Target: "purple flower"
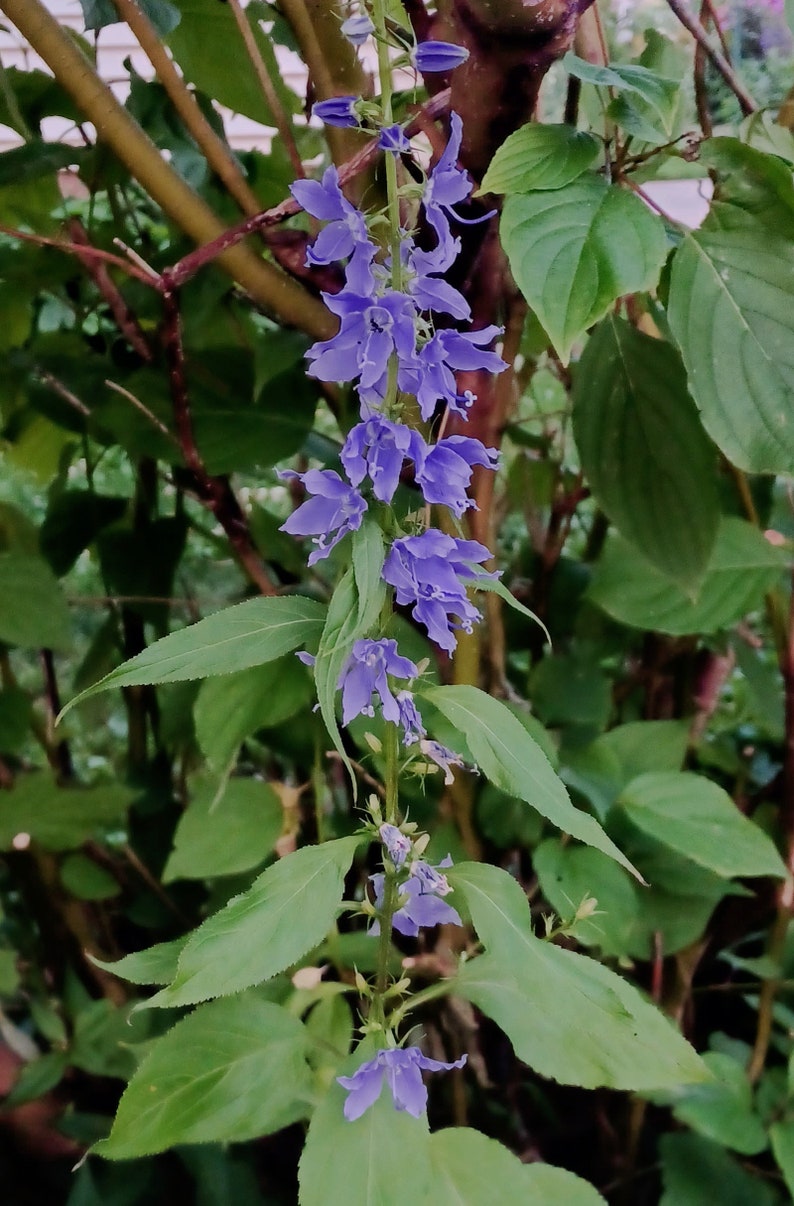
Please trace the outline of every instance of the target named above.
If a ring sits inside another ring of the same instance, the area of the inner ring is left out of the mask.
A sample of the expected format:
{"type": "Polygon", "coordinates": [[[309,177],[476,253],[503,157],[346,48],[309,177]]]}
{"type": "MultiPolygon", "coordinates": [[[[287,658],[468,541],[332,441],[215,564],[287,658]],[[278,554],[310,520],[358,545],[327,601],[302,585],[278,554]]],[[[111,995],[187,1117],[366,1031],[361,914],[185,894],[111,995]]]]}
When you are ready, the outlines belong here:
{"type": "Polygon", "coordinates": [[[328,125],[340,127],[356,127],[360,124],[354,106],[359,98],[355,96],[343,96],[316,102],[312,107],[312,115],[328,125]]]}
{"type": "Polygon", "coordinates": [[[430,252],[414,247],[412,240],[405,239],[402,246],[405,265],[406,287],[420,310],[430,310],[440,313],[447,313],[460,320],[467,320],[471,313],[469,304],[459,291],[446,281],[439,279],[436,274],[445,272],[455,260],[460,249],[460,240],[451,238],[444,244],[440,244],[430,252]]]}
{"type": "Polygon", "coordinates": [[[416,339],[415,328],[416,309],[411,299],[404,294],[391,291],[376,299],[345,290],[336,295],[322,294],[327,306],[341,318],[340,330],[332,339],[314,344],[307,352],[307,358],[313,362],[308,371],[310,375],[325,381],[348,381],[360,375],[360,389],[365,391],[364,396],[382,397],[390,357],[395,351],[403,368],[414,368],[416,363],[415,346],[416,339]]]}
{"type": "Polygon", "coordinates": [[[415,619],[426,627],[430,639],[449,652],[454,650],[456,643],[454,631],[457,627],[469,632],[482,615],[466,596],[465,582],[499,575],[478,573],[470,563],[480,563],[490,557],[490,551],[480,543],[451,537],[435,529],[431,529],[419,535],[395,540],[383,566],[383,578],[395,588],[398,605],[414,604],[412,613],[415,619]],[[457,617],[457,623],[452,623],[452,617],[457,617]]]}
{"type": "Polygon", "coordinates": [[[307,252],[307,264],[312,266],[325,265],[350,257],[347,269],[348,286],[355,292],[369,296],[375,288],[371,265],[377,250],[370,241],[366,221],[363,214],[346,199],[341,191],[337,169],[332,164],[323,174],[322,181],[302,180],[294,182],[290,187],[293,196],[306,212],[328,223],[307,252]]]}
{"type": "Polygon", "coordinates": [[[303,502],[281,526],[281,530],[297,536],[314,536],[313,542],[317,547],[308,558],[309,567],[326,557],[335,546],[348,532],[357,530],[360,526],[368,505],[359,493],[332,470],[310,470],[303,475],[284,470],[279,474],[283,478],[300,478],[309,494],[314,496],[303,502]]]}
{"type": "Polygon", "coordinates": [[[370,1060],[361,1065],[351,1077],[337,1077],[338,1083],[349,1092],[344,1108],[345,1119],[355,1121],[379,1098],[385,1080],[392,1095],[395,1108],[419,1118],[426,1109],[427,1091],[421,1076],[421,1070],[437,1071],[463,1067],[467,1058],[465,1054],[455,1062],[447,1063],[427,1057],[417,1047],[382,1049],[370,1060]]]}
{"type": "Polygon", "coordinates": [[[380,131],[378,139],[378,145],[380,149],[392,153],[396,155],[410,151],[411,145],[401,126],[397,124],[384,128],[380,131]]]}
{"type": "Polygon", "coordinates": [[[400,713],[400,723],[403,728],[403,744],[408,747],[424,737],[426,733],[421,716],[416,707],[413,694],[408,689],[398,693],[396,698],[400,713]]]}
{"type": "Polygon", "coordinates": [[[444,772],[444,782],[447,787],[455,783],[451,768],[453,766],[464,768],[466,763],[450,749],[433,740],[425,739],[420,741],[420,751],[444,772]]]}
{"type": "Polygon", "coordinates": [[[498,464],[499,455],[496,449],[485,447],[479,440],[465,436],[453,435],[443,439],[429,449],[417,468],[415,480],[422,490],[426,502],[445,505],[459,517],[469,508],[476,507],[476,503],[465,495],[471,481],[473,465],[480,465],[494,471],[498,464]]]}
{"type": "Polygon", "coordinates": [[[459,115],[453,111],[450,115],[451,134],[446,148],[429,175],[422,200],[428,222],[437,234],[440,246],[447,251],[452,240],[449,221],[450,217],[463,224],[477,224],[490,218],[497,211],[493,210],[474,219],[463,219],[453,207],[470,196],[473,186],[468,174],[457,166],[461,147],[463,126],[459,115]]]}
{"type": "Polygon", "coordinates": [[[454,44],[441,41],[427,41],[418,45],[412,55],[412,59],[417,69],[423,74],[432,73],[443,73],[451,70],[459,66],[469,58],[469,51],[464,47],[454,44]]]}
{"type": "Polygon", "coordinates": [[[388,682],[387,675],[413,680],[418,674],[418,668],[411,660],[398,654],[396,640],[382,640],[362,639],[355,642],[350,656],[341,674],[337,685],[342,691],[343,724],[348,725],[353,718],[360,714],[374,716],[373,693],[379,697],[384,718],[393,723],[400,722],[400,708],[388,682]]]}
{"type": "Polygon", "coordinates": [[[479,330],[463,333],[448,329],[438,331],[419,352],[419,380],[416,395],[423,420],[431,418],[438,402],[443,401],[451,410],[463,415],[475,399],[470,393],[458,394],[453,370],[465,371],[480,370],[497,373],[508,367],[499,355],[483,348],[502,332],[500,327],[490,326],[479,330]]]}
{"type": "MultiPolygon", "coordinates": [[[[433,927],[440,924],[462,924],[459,914],[441,898],[451,891],[447,878],[425,863],[416,862],[411,865],[411,876],[398,888],[403,902],[395,913],[392,920],[393,928],[407,937],[416,937],[422,927],[433,927]]],[[[385,874],[379,873],[369,877],[373,885],[376,908],[382,908],[384,896],[385,874]]],[[[375,937],[380,933],[380,925],[376,919],[368,931],[375,937]]],[[[440,865],[451,865],[451,858],[440,865]]]]}
{"type": "Polygon", "coordinates": [[[385,823],[380,826],[379,833],[389,858],[395,867],[401,868],[412,848],[411,840],[395,826],[389,823],[385,823]]]}
{"type": "Polygon", "coordinates": [[[418,432],[402,424],[392,422],[380,413],[376,413],[350,430],[340,455],[341,461],[350,480],[354,486],[359,486],[367,475],[373,481],[373,493],[381,502],[390,503],[396,491],[404,460],[409,459],[418,464],[423,462],[427,449],[427,444],[418,432]]]}
{"type": "Polygon", "coordinates": [[[375,26],[367,14],[350,16],[341,24],[341,32],[348,41],[355,46],[362,46],[368,38],[374,32],[375,26]]]}

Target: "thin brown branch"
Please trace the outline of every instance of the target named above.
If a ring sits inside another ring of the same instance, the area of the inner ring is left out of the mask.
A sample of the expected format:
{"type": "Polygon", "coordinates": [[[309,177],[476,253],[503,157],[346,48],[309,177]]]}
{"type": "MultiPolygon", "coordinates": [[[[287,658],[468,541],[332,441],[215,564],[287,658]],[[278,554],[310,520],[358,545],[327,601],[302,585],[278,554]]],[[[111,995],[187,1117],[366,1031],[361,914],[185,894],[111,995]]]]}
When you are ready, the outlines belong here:
{"type": "Polygon", "coordinates": [[[253,31],[239,0],[226,0],[233,14],[258,81],[264,96],[272,112],[276,126],[285,146],[297,179],[305,177],[305,171],[295,138],[291,120],[282,103],[257,44],[253,31]]]}
{"type": "MultiPolygon", "coordinates": [[[[84,265],[110,310],[119,329],[130,345],[146,363],[151,363],[153,358],[151,349],[135,315],[127,304],[117,285],[112,279],[104,262],[92,255],[79,251],[74,252],[84,265]]],[[[67,225],[73,244],[84,249],[91,248],[90,239],[80,219],[75,217],[70,219],[67,225]]]]}
{"type": "Polygon", "coordinates": [[[149,274],[143,272],[137,265],[122,257],[100,249],[73,243],[65,240],[38,235],[22,231],[0,224],[0,233],[14,239],[42,246],[48,246],[63,252],[79,256],[84,261],[89,258],[118,267],[145,284],[154,287],[156,283],[149,274]]]}
{"type": "Polygon", "coordinates": [[[667,0],[668,6],[701,47],[726,84],[736,97],[742,111],[745,116],[757,111],[758,105],[735,72],[722,51],[713,46],[705,29],[700,21],[690,13],[682,0],[667,0]]]}
{"type": "Polygon", "coordinates": [[[108,388],[122,397],[132,405],[166,438],[178,448],[180,447],[179,441],[169,429],[145,404],[126,388],[106,378],[105,384],[108,388]]]}
{"type": "Polygon", "coordinates": [[[163,298],[165,314],[162,335],[168,370],[175,424],[179,443],[186,466],[194,478],[196,495],[201,503],[211,511],[224,530],[241,566],[263,595],[274,595],[277,587],[271,579],[254,543],[245,517],[227,478],[210,475],[206,469],[195,439],[187,385],[187,377],[178,296],[169,276],[165,277],[163,298]]]}
{"type": "Polygon", "coordinates": [[[67,386],[52,374],[48,372],[39,372],[38,376],[40,381],[46,385],[84,418],[90,417],[91,411],[67,386]]]}
{"type": "Polygon", "coordinates": [[[54,729],[62,706],[52,650],[44,648],[40,653],[47,705],[47,736],[52,746],[55,764],[57,765],[59,781],[63,784],[74,779],[74,771],[70,748],[65,736],[55,740],[54,729]]]}
{"type": "MultiPolygon", "coordinates": [[[[709,138],[713,132],[713,127],[705,79],[706,53],[701,43],[696,43],[693,70],[694,93],[698,120],[704,135],[709,138]]],[[[704,0],[701,6],[700,19],[705,28],[707,19],[710,15],[710,8],[708,0],[704,0]]]]}

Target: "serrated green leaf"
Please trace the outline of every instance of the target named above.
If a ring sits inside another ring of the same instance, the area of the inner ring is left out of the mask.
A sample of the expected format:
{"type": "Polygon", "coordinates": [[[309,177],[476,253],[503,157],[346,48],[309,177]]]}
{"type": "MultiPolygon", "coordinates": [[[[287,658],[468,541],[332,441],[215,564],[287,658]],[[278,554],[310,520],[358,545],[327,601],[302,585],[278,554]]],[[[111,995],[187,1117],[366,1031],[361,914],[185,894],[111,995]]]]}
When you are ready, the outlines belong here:
{"type": "Polygon", "coordinates": [[[481,185],[480,193],[510,194],[561,188],[577,178],[593,165],[599,154],[600,144],[594,136],[565,124],[546,124],[531,122],[512,133],[496,151],[481,185]]]}
{"type": "Polygon", "coordinates": [[[613,315],[605,319],[588,342],[576,372],[573,399],[574,432],[584,471],[600,506],[628,540],[635,544],[648,560],[689,589],[704,575],[715,542],[720,519],[715,450],[703,431],[696,408],[688,392],[685,373],[677,352],[669,344],[643,334],[613,315]]]}
{"type": "Polygon", "coordinates": [[[736,466],[753,473],[790,473],[794,464],[794,358],[790,355],[794,334],[794,308],[791,304],[791,282],[794,275],[794,242],[736,206],[717,203],[705,225],[685,238],[673,258],[668,307],[669,325],[680,348],[688,376],[690,388],[705,427],[717,445],[736,466]]]}
{"type": "Polygon", "coordinates": [[[528,803],[560,829],[581,841],[600,849],[636,875],[636,871],[594,818],[574,807],[562,782],[554,772],[546,756],[521,723],[504,704],[472,686],[430,688],[422,693],[463,737],[480,770],[499,789],[528,803]]]}
{"type": "Polygon", "coordinates": [[[590,1184],[566,1170],[542,1163],[524,1164],[508,1149],[498,1142],[470,1128],[457,1127],[436,1131],[430,1138],[430,1153],[434,1171],[434,1192],[437,1201],[449,1206],[494,1206],[496,1186],[503,1201],[530,1206],[604,1206],[604,1199],[590,1184]]]}
{"type": "Polygon", "coordinates": [[[714,195],[715,201],[738,207],[780,235],[790,238],[794,237],[794,186],[790,167],[775,154],[767,153],[750,146],[735,138],[719,137],[706,140],[700,148],[700,162],[716,176],[714,195]]]}
{"type": "Polygon", "coordinates": [[[782,1173],[789,1193],[794,1197],[794,1121],[790,1120],[776,1122],[770,1127],[769,1136],[773,1154],[782,1173]]]}
{"type": "Polygon", "coordinates": [[[662,1137],[660,1144],[662,1175],[664,1190],[659,1206],[712,1206],[716,1200],[723,1206],[778,1206],[779,1199],[772,1189],[759,1177],[750,1174],[718,1144],[693,1134],[669,1134],[662,1137]]]}
{"type": "Polygon", "coordinates": [[[600,65],[591,63],[568,51],[561,62],[569,74],[594,85],[611,88],[620,93],[625,104],[619,109],[618,114],[641,123],[642,129],[625,126],[628,131],[644,137],[643,129],[650,127],[650,141],[658,131],[669,138],[672,133],[673,124],[680,88],[680,81],[663,77],[658,72],[637,64],[620,64],[600,65]],[[628,97],[640,102],[640,107],[633,107],[628,97]]]}
{"type": "Polygon", "coordinates": [[[98,966],[129,982],[142,985],[170,983],[176,977],[179,956],[187,940],[185,936],[170,941],[159,943],[145,950],[127,955],[114,962],[103,961],[91,956],[92,960],[98,966]]]}
{"type": "Polygon", "coordinates": [[[98,692],[116,687],[197,679],[263,665],[318,638],[325,610],[322,604],[310,598],[295,595],[252,599],[219,612],[160,640],[115,670],[72,700],[64,710],[64,714],[79,702],[98,692]]]}
{"type": "Polygon", "coordinates": [[[508,197],[501,222],[501,239],[519,288],[536,313],[563,362],[567,365],[574,342],[606,313],[618,296],[654,288],[667,250],[663,224],[638,198],[594,175],[585,175],[556,191],[508,197]]]}
{"type": "Polygon", "coordinates": [[[307,1040],[303,1025],[279,1007],[248,994],[238,998],[213,1002],[198,1009],[158,1040],[133,1077],[120,1102],[110,1136],[95,1146],[94,1152],[110,1159],[132,1159],[184,1143],[246,1141],[281,1129],[308,1114],[311,1089],[310,1071],[306,1060],[307,1040]]]}
{"type": "Polygon", "coordinates": [[[687,772],[646,773],[635,779],[621,792],[617,804],[640,830],[695,862],[723,876],[771,876],[785,878],[786,869],[771,839],[756,825],[741,813],[726,791],[705,777],[687,772]]]}
{"type": "Polygon", "coordinates": [[[181,953],[174,982],[148,1001],[147,1006],[168,1007],[197,1003],[213,997],[229,995],[268,980],[295,963],[326,936],[337,915],[344,879],[361,837],[350,837],[302,849],[281,859],[257,878],[249,890],[236,897],[194,931],[181,953]]]}
{"type": "Polygon", "coordinates": [[[533,932],[529,906],[521,887],[506,871],[484,864],[466,863],[449,870],[450,884],[463,896],[486,954],[466,962],[456,980],[455,990],[475,1004],[496,1022],[512,1042],[517,1056],[543,1075],[563,1083],[592,1088],[601,1086],[642,1091],[707,1080],[709,1075],[697,1054],[656,1008],[646,1002],[635,988],[596,961],[536,938],[533,932]]]}
{"type": "Polygon", "coordinates": [[[194,706],[194,714],[196,737],[203,753],[219,774],[226,769],[243,741],[261,728],[280,724],[313,701],[314,689],[308,672],[292,653],[263,666],[258,666],[208,679],[201,684],[194,706]]]}
{"type": "Polygon", "coordinates": [[[25,647],[49,648],[58,651],[67,651],[71,644],[71,624],[67,604],[60,585],[42,557],[17,552],[0,553],[0,641],[25,647]]]}
{"type": "Polygon", "coordinates": [[[163,872],[163,883],[179,879],[201,879],[240,873],[258,866],[272,850],[283,829],[284,815],[280,798],[267,783],[251,778],[231,778],[223,785],[211,780],[199,785],[189,806],[180,819],[174,835],[174,847],[163,872]]]}
{"type": "Polygon", "coordinates": [[[767,1148],[767,1135],[761,1119],[753,1106],[753,1092],[745,1070],[732,1056],[718,1052],[706,1052],[702,1058],[715,1079],[706,1084],[690,1086],[676,1092],[665,1102],[672,1105],[674,1117],[680,1122],[707,1138],[744,1155],[754,1155],[767,1148]]]}
{"type": "Polygon", "coordinates": [[[748,612],[762,606],[764,594],[776,584],[789,561],[786,551],[769,543],[758,529],[738,518],[722,518],[709,564],[695,600],[690,599],[680,585],[657,569],[630,544],[618,536],[610,538],[596,568],[588,593],[590,599],[616,620],[629,626],[677,635],[714,632],[733,624],[748,612]]]}

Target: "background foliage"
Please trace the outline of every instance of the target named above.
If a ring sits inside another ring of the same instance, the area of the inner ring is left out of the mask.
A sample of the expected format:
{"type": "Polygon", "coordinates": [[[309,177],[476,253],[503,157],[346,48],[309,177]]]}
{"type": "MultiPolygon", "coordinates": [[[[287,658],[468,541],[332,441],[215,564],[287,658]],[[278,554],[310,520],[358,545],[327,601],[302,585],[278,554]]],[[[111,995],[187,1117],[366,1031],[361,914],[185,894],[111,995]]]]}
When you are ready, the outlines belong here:
{"type": "MultiPolygon", "coordinates": [[[[460,971],[455,997],[428,1001],[419,1015],[432,1055],[469,1050],[468,1072],[436,1086],[424,1140],[382,1100],[367,1125],[380,1159],[374,1171],[349,1136],[344,1165],[363,1179],[328,1185],[326,1167],[340,1156],[338,1073],[348,1070],[357,972],[370,973],[373,947],[359,925],[337,918],[340,895],[360,898],[369,867],[341,754],[332,751],[334,675],[316,713],[313,681],[291,650],[317,643],[337,568],[307,571],[302,547],[278,528],[302,498],[277,467],[333,466],[354,414],[348,394],[305,377],[308,342],[334,331],[318,293],[340,287],[336,270],[304,267],[309,222],[289,206],[250,226],[259,233],[216,258],[220,233],[285,201],[298,164],[355,161],[349,189],[356,200],[383,190],[380,167],[357,130],[319,130],[304,120],[307,98],[372,90],[327,4],[250,2],[251,58],[230,5],[210,0],[82,0],[85,33],[42,36],[35,4],[6,0],[0,7],[55,71],[2,69],[0,119],[21,142],[0,158],[0,420],[0,1005],[1,1171],[14,1203],[288,1203],[296,1201],[298,1160],[313,1115],[301,1173],[305,1201],[367,1202],[373,1183],[393,1197],[409,1143],[417,1165],[476,1204],[494,1191],[548,1204],[628,1203],[787,1202],[794,1194],[790,875],[794,845],[794,645],[790,618],[794,217],[791,40],[782,4],[702,6],[713,47],[717,20],[733,68],[720,73],[668,7],[545,5],[554,18],[540,47],[517,49],[512,5],[473,4],[489,38],[472,36],[472,68],[500,87],[404,90],[398,101],[440,118],[452,103],[468,120],[463,163],[502,212],[489,227],[464,231],[464,287],[479,324],[502,322],[508,374],[471,384],[481,396],[467,431],[503,448],[496,488],[476,477],[472,536],[496,542],[506,590],[547,624],[552,639],[495,593],[483,597],[488,627],[441,661],[405,616],[398,620],[401,651],[428,664],[425,695],[435,734],[483,773],[405,782],[410,817],[431,831],[431,856],[455,855],[454,896],[486,951],[460,971]],[[104,97],[106,124],[76,86],[67,48],[88,54],[107,23],[143,14],[191,87],[133,76],[125,108],[104,97]],[[716,197],[700,230],[683,230],[644,195],[650,180],[709,175],[716,197]],[[229,154],[223,108],[279,131],[265,149],[229,154]],[[702,1053],[713,1079],[681,1088],[692,1054],[673,1042],[659,1008],[702,1053]],[[309,82],[299,97],[279,77],[283,49],[302,54],[309,82]],[[44,139],[40,122],[55,114],[75,123],[81,145],[44,139]],[[169,321],[173,292],[181,310],[185,367],[175,366],[169,321]],[[647,1051],[629,1046],[625,1019],[644,1027],[647,1051]],[[81,691],[90,695],[55,728],[61,707],[81,691]],[[75,1161],[97,1140],[112,1160],[75,1161]],[[283,903],[295,895],[305,924],[297,931],[283,903]],[[558,774],[538,777],[538,744],[558,774]],[[471,706],[475,684],[495,699],[471,706]]],[[[393,950],[419,990],[451,973],[461,941],[446,933],[393,950]]],[[[341,747],[366,791],[381,774],[379,720],[358,718],[341,747]]],[[[405,5],[419,36],[461,37],[456,4],[405,5]]],[[[357,589],[375,560],[359,543],[357,589]]],[[[360,606],[379,612],[377,574],[360,606]]],[[[336,592],[339,626],[351,612],[336,592]]]]}

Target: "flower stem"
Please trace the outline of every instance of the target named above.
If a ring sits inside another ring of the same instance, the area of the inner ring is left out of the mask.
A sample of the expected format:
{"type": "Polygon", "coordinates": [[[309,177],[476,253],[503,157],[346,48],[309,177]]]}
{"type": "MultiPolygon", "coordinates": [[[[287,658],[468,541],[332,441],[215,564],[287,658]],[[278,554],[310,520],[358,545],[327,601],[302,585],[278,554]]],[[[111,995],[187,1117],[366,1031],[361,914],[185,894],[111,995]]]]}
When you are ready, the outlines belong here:
{"type": "MultiPolygon", "coordinates": [[[[385,1024],[385,1013],[384,996],[389,984],[389,965],[391,949],[392,920],[397,908],[399,893],[396,870],[389,860],[384,860],[384,885],[383,904],[379,919],[380,930],[375,989],[373,1004],[377,1020],[385,1024]]],[[[385,808],[385,822],[393,825],[398,823],[398,730],[395,724],[387,723],[384,745],[386,763],[385,780],[386,793],[385,808]]]]}
{"type": "MultiPolygon", "coordinates": [[[[373,18],[376,30],[379,78],[384,129],[393,124],[393,90],[392,69],[389,53],[389,42],[386,24],[385,0],[373,0],[373,18]]],[[[390,242],[392,262],[392,287],[399,292],[402,288],[401,235],[396,155],[386,152],[385,161],[387,192],[387,210],[390,227],[390,242]]]]}

